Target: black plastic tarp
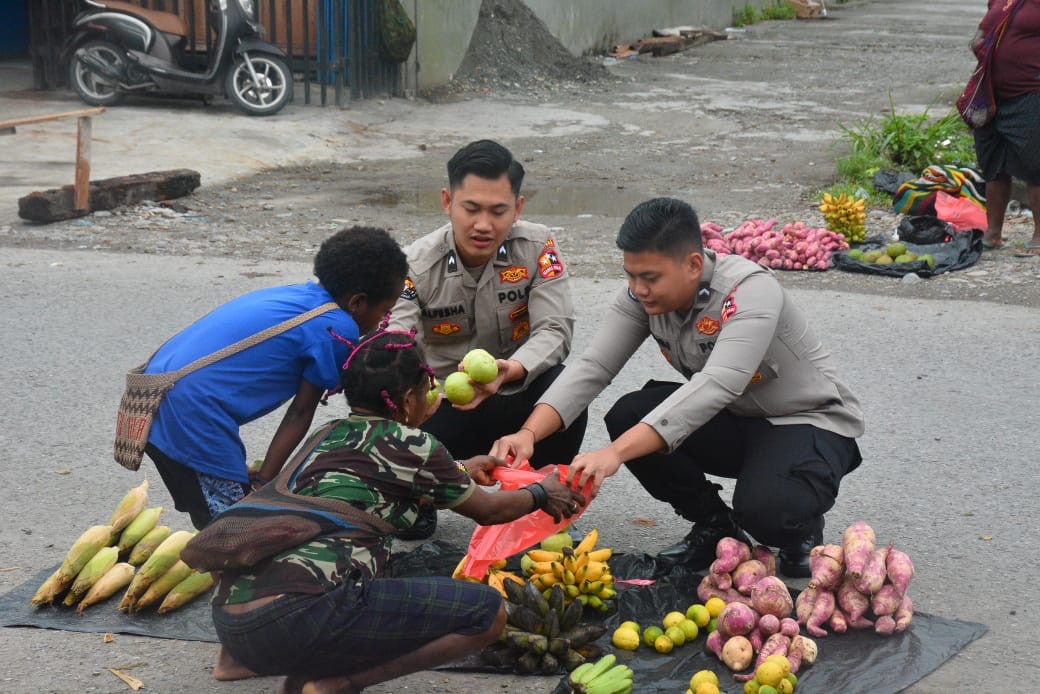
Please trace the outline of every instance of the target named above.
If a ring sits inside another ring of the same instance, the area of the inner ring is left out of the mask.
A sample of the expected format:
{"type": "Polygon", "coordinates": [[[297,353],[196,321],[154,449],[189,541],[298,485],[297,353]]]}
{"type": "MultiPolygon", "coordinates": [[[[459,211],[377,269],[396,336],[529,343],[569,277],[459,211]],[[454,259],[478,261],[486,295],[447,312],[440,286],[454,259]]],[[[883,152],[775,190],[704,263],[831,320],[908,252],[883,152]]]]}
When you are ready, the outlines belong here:
{"type": "MultiPolygon", "coordinates": [[[[799,692],[898,691],[919,680],[987,631],[986,625],[916,613],[909,631],[884,638],[869,631],[853,631],[818,639],[819,657],[815,665],[799,672],[799,692]]],[[[31,607],[29,603],[38,586],[54,571],[53,566],[0,597],[0,626],[23,626],[85,632],[134,634],[160,638],[216,642],[207,597],[201,597],[179,610],[163,615],[150,611],[133,616],[116,611],[118,596],[87,609],[80,618],[71,607],[31,607]]],[[[626,554],[610,559],[612,573],[620,580],[618,598],[608,615],[591,617],[610,628],[600,643],[610,649],[610,633],[623,620],[633,620],[644,626],[657,623],[670,611],[681,610],[698,601],[695,590],[702,576],[680,569],[664,571],[650,555],[626,554]],[[654,578],[652,586],[628,585],[623,580],[654,578]]],[[[639,692],[684,692],[693,673],[704,668],[717,672],[724,692],[737,693],[743,690],[723,664],[703,650],[704,636],[664,656],[642,646],[637,652],[618,652],[618,659],[634,669],[639,692]]],[[[428,542],[409,552],[395,554],[392,563],[394,576],[448,575],[463,555],[464,549],[444,542],[428,542]]],[[[497,672],[473,657],[443,667],[451,670],[497,672]]]]}
{"type": "MultiPolygon", "coordinates": [[[[900,242],[919,256],[926,254],[931,255],[934,261],[934,267],[930,267],[927,262],[919,260],[906,263],[884,265],[865,262],[848,257],[849,250],[834,253],[832,260],[834,266],[841,270],[898,277],[913,273],[925,278],[974,265],[981,256],[983,231],[975,229],[957,233],[948,223],[935,217],[921,215],[910,217],[904,217],[896,231],[900,242]]],[[[875,250],[883,251],[890,242],[883,236],[876,236],[868,239],[857,247],[864,252],[875,250]]]]}

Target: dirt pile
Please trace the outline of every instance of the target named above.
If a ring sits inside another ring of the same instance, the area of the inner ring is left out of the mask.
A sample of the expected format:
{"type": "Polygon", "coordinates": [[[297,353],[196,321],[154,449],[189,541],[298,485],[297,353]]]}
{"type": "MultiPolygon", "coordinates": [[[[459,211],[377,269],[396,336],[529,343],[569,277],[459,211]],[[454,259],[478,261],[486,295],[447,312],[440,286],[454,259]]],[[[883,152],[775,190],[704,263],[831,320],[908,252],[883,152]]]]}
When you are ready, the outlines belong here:
{"type": "Polygon", "coordinates": [[[608,71],[601,65],[586,58],[573,56],[550,32],[544,23],[520,0],[483,0],[478,19],[467,53],[458,71],[446,89],[449,93],[470,92],[507,92],[520,89],[530,93],[551,93],[574,83],[586,84],[613,79],[608,71]]]}

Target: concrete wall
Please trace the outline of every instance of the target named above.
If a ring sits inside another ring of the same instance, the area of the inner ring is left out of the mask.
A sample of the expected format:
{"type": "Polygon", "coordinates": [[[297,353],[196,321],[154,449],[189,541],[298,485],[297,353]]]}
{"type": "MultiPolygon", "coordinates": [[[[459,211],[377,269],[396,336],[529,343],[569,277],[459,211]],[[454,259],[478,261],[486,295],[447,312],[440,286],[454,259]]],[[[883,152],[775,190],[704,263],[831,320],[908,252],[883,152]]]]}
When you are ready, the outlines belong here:
{"type": "MultiPolygon", "coordinates": [[[[734,9],[749,4],[760,6],[772,0],[525,0],[527,4],[566,48],[576,55],[595,52],[603,52],[613,44],[647,36],[652,29],[680,25],[704,26],[718,30],[730,24],[734,9]]],[[[414,84],[420,89],[427,89],[446,84],[461,64],[477,21],[481,0],[404,0],[403,4],[416,22],[418,37],[416,50],[413,55],[418,64],[414,84]]]]}

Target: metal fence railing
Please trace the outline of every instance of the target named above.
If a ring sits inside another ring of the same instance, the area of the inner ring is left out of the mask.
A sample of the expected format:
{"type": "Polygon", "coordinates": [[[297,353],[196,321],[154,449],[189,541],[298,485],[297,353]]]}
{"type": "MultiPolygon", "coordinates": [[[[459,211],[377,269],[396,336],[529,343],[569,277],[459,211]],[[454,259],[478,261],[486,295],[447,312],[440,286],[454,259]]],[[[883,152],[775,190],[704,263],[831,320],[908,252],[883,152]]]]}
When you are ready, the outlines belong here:
{"type": "MultiPolygon", "coordinates": [[[[288,55],[297,80],[302,83],[303,101],[308,104],[316,100],[323,106],[331,102],[341,106],[348,99],[361,99],[379,95],[401,95],[401,65],[384,59],[381,53],[376,0],[258,0],[259,19],[267,31],[266,39],[282,48],[288,55]]],[[[65,85],[67,65],[62,62],[61,49],[77,13],[88,7],[82,0],[33,0],[30,4],[30,52],[36,89],[52,89],[65,85]]],[[[147,9],[166,11],[179,15],[190,27],[185,50],[188,60],[204,65],[212,36],[204,0],[123,0],[147,9]]]]}

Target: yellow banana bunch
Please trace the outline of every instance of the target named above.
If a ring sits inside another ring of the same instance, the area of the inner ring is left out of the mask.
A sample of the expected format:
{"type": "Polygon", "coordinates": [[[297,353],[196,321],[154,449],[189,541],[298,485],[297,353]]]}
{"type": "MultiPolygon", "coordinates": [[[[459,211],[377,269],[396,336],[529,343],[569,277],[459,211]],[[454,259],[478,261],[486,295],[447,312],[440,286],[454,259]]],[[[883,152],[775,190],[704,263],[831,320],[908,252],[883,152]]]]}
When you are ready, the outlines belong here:
{"type": "Polygon", "coordinates": [[[865,240],[867,233],[865,226],[866,216],[865,199],[857,199],[845,193],[835,197],[826,192],[819,207],[824,216],[826,226],[829,230],[843,235],[849,243],[857,243],[865,240]]]}
{"type": "Polygon", "coordinates": [[[460,561],[453,572],[452,578],[462,580],[485,583],[498,591],[503,597],[507,597],[506,582],[511,581],[521,586],[525,583],[524,579],[512,572],[505,570],[506,560],[499,560],[491,564],[483,577],[479,578],[467,575],[463,571],[464,567],[468,560],[467,554],[460,561]]]}
{"type": "Polygon", "coordinates": [[[530,582],[548,598],[552,587],[558,584],[562,587],[567,605],[575,600],[600,611],[607,611],[605,601],[614,598],[616,594],[607,562],[613,551],[609,548],[594,549],[598,539],[598,531],[593,529],[573,548],[565,547],[559,552],[536,549],[529,550],[521,559],[521,567],[530,582]]]}

